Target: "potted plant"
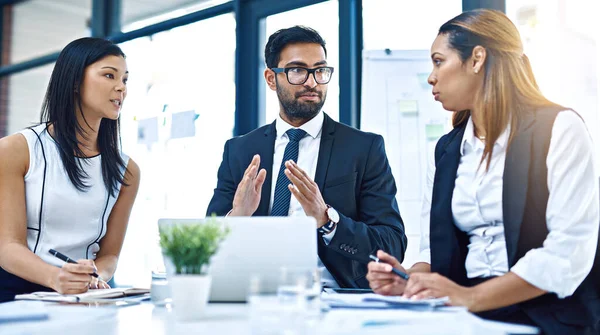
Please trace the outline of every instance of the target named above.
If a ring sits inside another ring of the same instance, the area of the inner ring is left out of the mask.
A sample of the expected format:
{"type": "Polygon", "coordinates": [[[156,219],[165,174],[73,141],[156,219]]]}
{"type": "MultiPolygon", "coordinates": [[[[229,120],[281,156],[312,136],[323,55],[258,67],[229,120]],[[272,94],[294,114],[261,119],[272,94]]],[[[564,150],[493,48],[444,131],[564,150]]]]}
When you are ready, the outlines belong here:
{"type": "Polygon", "coordinates": [[[206,273],[211,257],[217,252],[219,245],[229,233],[229,229],[220,223],[213,217],[202,222],[196,221],[181,221],[159,227],[160,241],[171,288],[173,302],[175,306],[175,313],[178,320],[187,321],[201,318],[203,314],[208,301],[211,283],[211,277],[206,273]]]}

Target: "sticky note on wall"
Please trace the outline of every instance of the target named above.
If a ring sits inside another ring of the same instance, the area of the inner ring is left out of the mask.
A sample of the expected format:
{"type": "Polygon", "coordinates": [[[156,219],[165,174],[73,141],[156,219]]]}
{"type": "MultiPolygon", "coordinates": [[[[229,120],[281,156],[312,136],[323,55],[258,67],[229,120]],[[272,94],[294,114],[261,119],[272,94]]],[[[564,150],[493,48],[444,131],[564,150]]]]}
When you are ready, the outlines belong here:
{"type": "Polygon", "coordinates": [[[433,141],[438,139],[445,134],[444,124],[438,123],[431,123],[425,125],[425,131],[426,137],[428,141],[433,141]]]}
{"type": "Polygon", "coordinates": [[[418,101],[416,100],[398,100],[397,103],[399,113],[404,116],[417,116],[418,114],[418,101]]]}

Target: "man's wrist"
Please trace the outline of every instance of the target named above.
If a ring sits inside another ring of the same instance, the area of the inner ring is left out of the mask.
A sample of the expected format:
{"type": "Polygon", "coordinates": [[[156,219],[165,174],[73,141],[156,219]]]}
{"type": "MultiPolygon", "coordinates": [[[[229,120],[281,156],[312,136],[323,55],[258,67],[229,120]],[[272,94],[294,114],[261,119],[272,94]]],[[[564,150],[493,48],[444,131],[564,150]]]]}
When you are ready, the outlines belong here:
{"type": "Polygon", "coordinates": [[[316,230],[323,235],[328,235],[332,233],[336,229],[337,225],[338,224],[332,221],[328,221],[326,224],[316,230]]]}
{"type": "MultiPolygon", "coordinates": [[[[317,218],[317,228],[321,228],[322,227],[328,223],[329,223],[329,219],[326,214],[324,214],[319,218],[317,218]]],[[[325,211],[322,212],[325,213],[325,211]]]]}
{"type": "Polygon", "coordinates": [[[247,214],[240,210],[236,208],[232,208],[226,215],[227,216],[251,216],[251,214],[247,214]]]}
{"type": "Polygon", "coordinates": [[[320,221],[317,230],[321,234],[325,235],[329,234],[335,230],[340,219],[339,215],[335,209],[328,205],[327,204],[325,209],[322,213],[325,218],[325,223],[322,225],[320,221]]]}

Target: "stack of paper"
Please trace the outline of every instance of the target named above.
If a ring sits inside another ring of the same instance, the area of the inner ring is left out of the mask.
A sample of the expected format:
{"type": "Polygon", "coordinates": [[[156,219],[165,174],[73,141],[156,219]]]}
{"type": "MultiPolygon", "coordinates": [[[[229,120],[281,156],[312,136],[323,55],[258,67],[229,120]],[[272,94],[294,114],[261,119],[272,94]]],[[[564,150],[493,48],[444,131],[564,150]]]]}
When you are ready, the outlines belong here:
{"type": "Polygon", "coordinates": [[[90,290],[86,293],[69,295],[65,295],[55,292],[36,292],[28,294],[17,295],[14,300],[35,300],[61,302],[91,302],[104,301],[108,299],[122,298],[147,294],[149,294],[149,289],[135,288],[112,288],[110,289],[106,289],[90,290]]]}
{"type": "Polygon", "coordinates": [[[432,310],[436,308],[445,306],[448,301],[448,297],[429,299],[415,300],[404,298],[400,296],[384,296],[376,294],[329,294],[323,293],[321,299],[325,302],[332,308],[387,309],[400,309],[423,310],[432,310]]]}

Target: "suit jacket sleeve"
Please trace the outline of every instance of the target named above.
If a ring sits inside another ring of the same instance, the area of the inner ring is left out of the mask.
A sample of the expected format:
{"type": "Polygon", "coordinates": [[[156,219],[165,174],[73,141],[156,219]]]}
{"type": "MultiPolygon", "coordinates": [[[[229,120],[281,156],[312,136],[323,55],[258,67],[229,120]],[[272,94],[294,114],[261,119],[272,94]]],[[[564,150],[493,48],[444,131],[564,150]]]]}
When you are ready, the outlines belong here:
{"type": "Polygon", "coordinates": [[[383,138],[378,134],[373,140],[368,156],[358,198],[358,220],[354,220],[340,213],[340,219],[334,236],[330,243],[323,248],[325,244],[319,238],[322,252],[321,257],[326,256],[330,253],[342,253],[347,264],[336,264],[337,267],[344,266],[353,267],[352,260],[359,262],[353,266],[365,267],[357,272],[366,272],[366,264],[370,261],[369,254],[374,254],[380,249],[394,256],[402,263],[407,245],[407,239],[404,231],[404,227],[395,197],[396,193],[396,185],[386,156],[383,138]]]}
{"type": "Polygon", "coordinates": [[[222,162],[218,170],[218,177],[217,186],[214,191],[214,194],[208,206],[206,215],[209,216],[214,214],[218,216],[224,216],[232,209],[232,205],[237,186],[230,168],[229,151],[231,140],[228,140],[225,144],[222,162]]]}

